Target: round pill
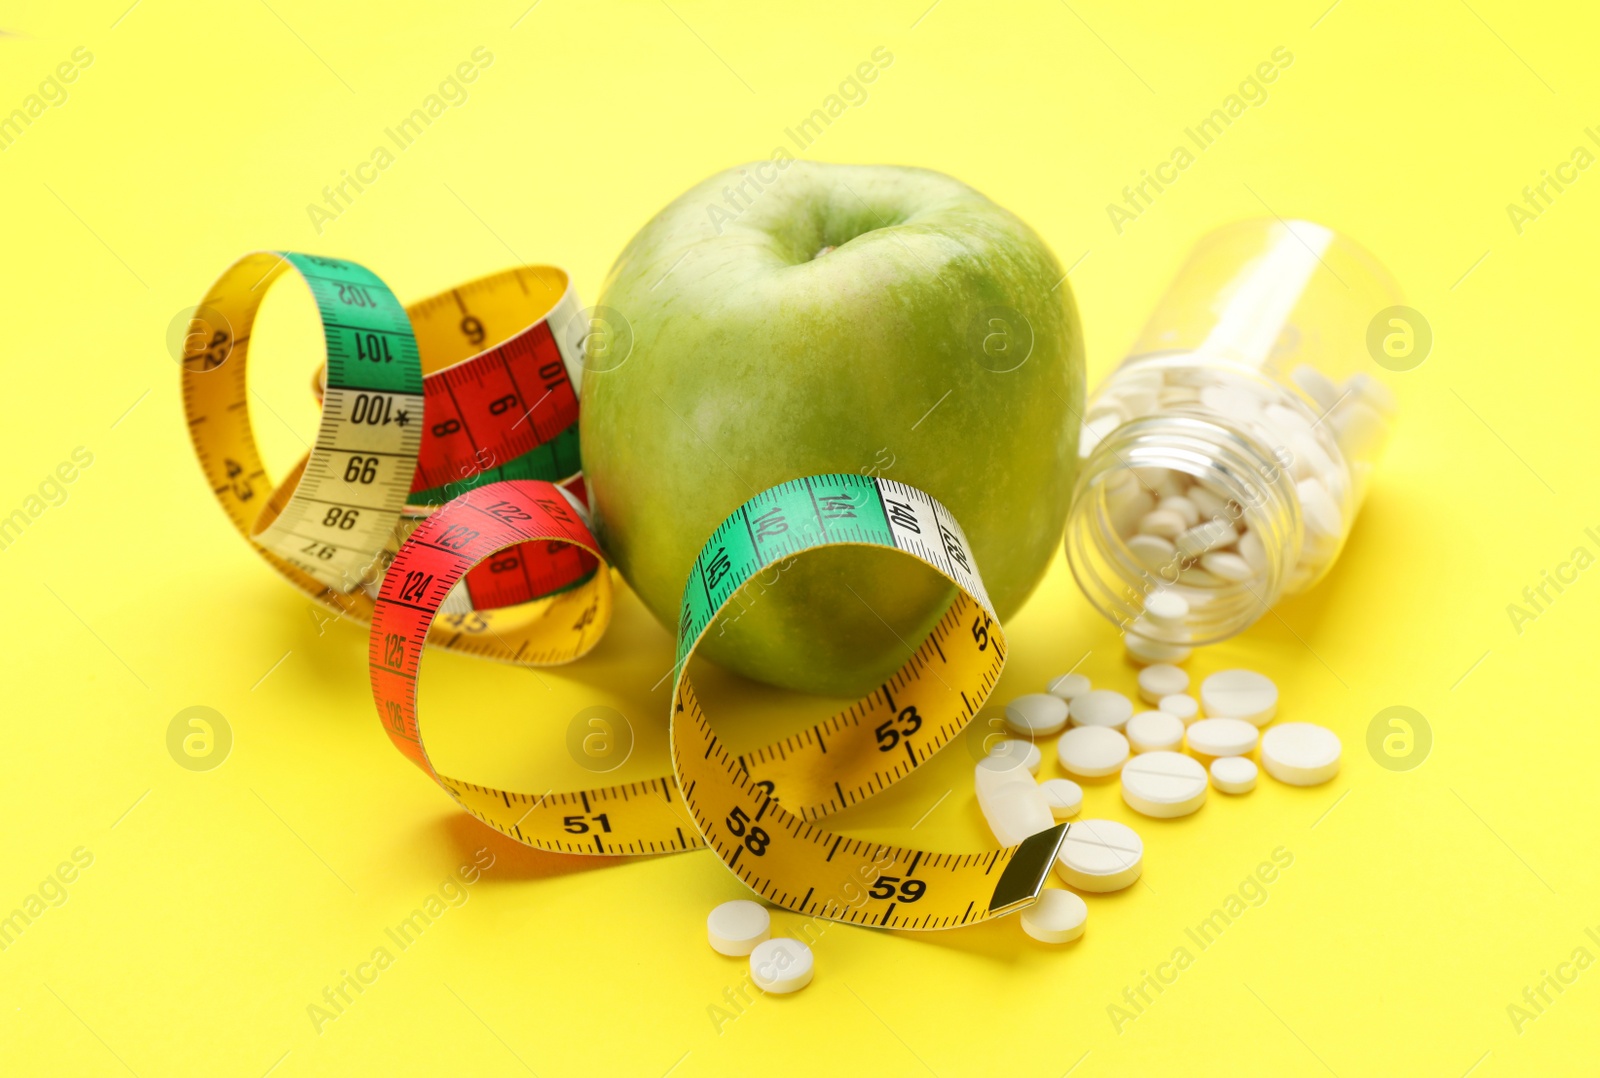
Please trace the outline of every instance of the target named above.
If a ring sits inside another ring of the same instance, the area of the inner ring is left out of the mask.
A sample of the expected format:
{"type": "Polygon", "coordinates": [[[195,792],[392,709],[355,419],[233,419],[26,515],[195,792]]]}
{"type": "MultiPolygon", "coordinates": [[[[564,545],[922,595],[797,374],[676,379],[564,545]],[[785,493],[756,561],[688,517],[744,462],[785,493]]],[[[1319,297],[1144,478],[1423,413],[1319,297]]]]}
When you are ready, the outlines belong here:
{"type": "Polygon", "coordinates": [[[1142,753],[1181,749],[1186,726],[1181,719],[1159,710],[1139,712],[1129,720],[1124,731],[1133,753],[1142,753]]]}
{"type": "Polygon", "coordinates": [[[1033,693],[1018,697],[1006,705],[1004,723],[1009,730],[1024,737],[1047,736],[1059,733],[1066,725],[1068,714],[1068,704],[1066,700],[1049,693],[1033,693]]]}
{"type": "Polygon", "coordinates": [[[1145,601],[1144,614],[1152,623],[1161,628],[1180,628],[1190,609],[1190,604],[1176,591],[1164,590],[1152,594],[1145,601]]]}
{"type": "Polygon", "coordinates": [[[1238,718],[1260,727],[1268,723],[1276,713],[1279,695],[1277,686],[1265,676],[1250,670],[1232,669],[1212,674],[1200,684],[1200,700],[1208,716],[1238,718]]]}
{"type": "Polygon", "coordinates": [[[1121,772],[1122,797],[1129,807],[1145,815],[1158,818],[1172,818],[1190,814],[1199,809],[1205,802],[1208,789],[1206,770],[1194,759],[1177,752],[1158,751],[1143,754],[1130,759],[1121,772]]]}
{"type": "Polygon", "coordinates": [[[770,917],[766,908],[752,900],[734,900],[717,905],[707,917],[707,929],[710,946],[721,954],[738,957],[750,954],[757,945],[770,937],[770,917]]]}
{"type": "Polygon", "coordinates": [[[1146,666],[1137,676],[1139,696],[1148,703],[1157,704],[1162,697],[1185,692],[1189,685],[1190,679],[1188,674],[1179,667],[1166,663],[1159,663],[1146,666]]]}
{"type": "Polygon", "coordinates": [[[1129,743],[1122,733],[1112,728],[1103,726],[1080,726],[1067,730],[1058,741],[1058,761],[1063,770],[1081,777],[1098,777],[1112,774],[1120,768],[1129,756],[1129,743]]]}
{"type": "Polygon", "coordinates": [[[1198,716],[1199,711],[1198,702],[1190,695],[1183,693],[1179,693],[1163,697],[1158,701],[1158,709],[1176,717],[1186,724],[1194,721],[1198,716]]]}
{"type": "Polygon", "coordinates": [[[777,994],[797,991],[810,983],[813,973],[813,956],[809,947],[801,941],[792,938],[780,937],[766,940],[758,944],[750,953],[749,960],[753,981],[766,992],[777,994]]]}
{"type": "Polygon", "coordinates": [[[1125,888],[1137,880],[1142,870],[1143,843],[1132,829],[1118,822],[1100,819],[1088,819],[1069,824],[1057,857],[1055,868],[1057,875],[1065,882],[1078,890],[1093,893],[1107,893],[1125,888]]]}
{"type": "Polygon", "coordinates": [[[988,756],[996,756],[1014,760],[1019,760],[1031,775],[1037,775],[1042,762],[1042,753],[1038,746],[1026,740],[1011,738],[1000,740],[991,750],[988,756]]]}
{"type": "Polygon", "coordinates": [[[1050,682],[1047,688],[1049,693],[1069,702],[1077,697],[1089,692],[1092,686],[1089,679],[1083,675],[1068,673],[1057,677],[1050,682]]]}
{"type": "Polygon", "coordinates": [[[1242,756],[1256,749],[1259,734],[1258,729],[1250,723],[1236,718],[1208,718],[1199,720],[1189,725],[1186,732],[1189,750],[1199,754],[1209,756],[1242,756]]]}
{"type": "Polygon", "coordinates": [[[1076,815],[1081,809],[1083,800],[1083,791],[1079,784],[1069,779],[1053,778],[1041,782],[1039,786],[1055,820],[1066,819],[1076,815]]]}
{"type": "Polygon", "coordinates": [[[1093,690],[1073,700],[1070,705],[1069,715],[1076,726],[1100,726],[1118,729],[1124,726],[1133,713],[1132,702],[1123,694],[1110,690],[1093,690]]]}
{"type": "Polygon", "coordinates": [[[1022,911],[1020,919],[1023,930],[1031,937],[1045,943],[1058,944],[1072,941],[1083,935],[1087,918],[1087,905],[1079,895],[1063,889],[1051,888],[1041,892],[1036,902],[1022,911]]]}
{"type": "Polygon", "coordinates": [[[1124,633],[1124,644],[1130,658],[1141,666],[1155,663],[1175,664],[1187,661],[1193,650],[1188,646],[1163,643],[1133,632],[1124,633]]]}
{"type": "Polygon", "coordinates": [[[1338,736],[1324,727],[1307,723],[1284,723],[1268,729],[1261,739],[1261,759],[1265,770],[1276,779],[1287,784],[1299,786],[1312,786],[1328,781],[1339,772],[1342,748],[1338,736]]]}
{"type": "Polygon", "coordinates": [[[1209,771],[1212,785],[1220,791],[1229,794],[1243,794],[1252,791],[1256,784],[1258,773],[1257,765],[1247,757],[1239,756],[1216,757],[1212,762],[1209,771]]]}

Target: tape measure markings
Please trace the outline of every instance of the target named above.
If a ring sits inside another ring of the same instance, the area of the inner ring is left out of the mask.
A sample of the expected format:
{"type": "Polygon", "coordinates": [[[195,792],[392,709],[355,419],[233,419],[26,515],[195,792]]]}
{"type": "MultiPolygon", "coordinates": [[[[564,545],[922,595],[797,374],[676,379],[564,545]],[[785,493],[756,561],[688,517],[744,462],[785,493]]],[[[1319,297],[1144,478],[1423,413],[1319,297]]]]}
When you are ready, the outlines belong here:
{"type": "MultiPolygon", "coordinates": [[[[980,598],[960,590],[931,638],[880,690],[809,731],[748,755],[753,767],[728,753],[711,732],[680,662],[671,735],[675,777],[533,797],[442,776],[429,763],[416,713],[416,680],[423,643],[436,606],[468,570],[506,545],[564,541],[599,556],[584,523],[547,482],[511,481],[473,490],[423,521],[397,554],[382,587],[373,620],[368,667],[379,714],[396,745],[470,813],[525,844],[560,852],[596,854],[649,853],[688,849],[709,841],[735,873],[770,899],[816,915],[900,928],[949,927],[1006,913],[1036,897],[1066,825],[1013,849],[966,855],[942,854],[846,839],[813,826],[811,819],[891,786],[959,732],[987,696],[1003,663],[1003,635],[980,598]],[[874,897],[861,909],[847,909],[833,897],[851,877],[876,879],[874,897]],[[898,871],[867,878],[869,854],[898,871]],[[768,842],[785,853],[763,864],[768,842]]],[[[874,481],[858,476],[828,476],[771,490],[717,530],[724,548],[734,535],[765,548],[762,557],[734,559],[713,539],[696,559],[704,575],[689,582],[685,596],[719,596],[723,605],[738,589],[727,573],[750,573],[796,552],[841,542],[891,545],[893,536],[874,481]]],[[[569,661],[593,647],[610,616],[610,596],[595,590],[609,575],[602,570],[544,618],[546,633],[519,661],[544,664],[569,661]]],[[[922,549],[956,570],[972,556],[949,521],[937,542],[922,549]]],[[[927,496],[899,486],[886,489],[896,501],[927,496]]],[[[715,609],[686,619],[704,631],[715,609]]],[[[946,521],[930,503],[926,520],[946,521]]],[[[918,534],[907,523],[908,546],[918,534]]]]}

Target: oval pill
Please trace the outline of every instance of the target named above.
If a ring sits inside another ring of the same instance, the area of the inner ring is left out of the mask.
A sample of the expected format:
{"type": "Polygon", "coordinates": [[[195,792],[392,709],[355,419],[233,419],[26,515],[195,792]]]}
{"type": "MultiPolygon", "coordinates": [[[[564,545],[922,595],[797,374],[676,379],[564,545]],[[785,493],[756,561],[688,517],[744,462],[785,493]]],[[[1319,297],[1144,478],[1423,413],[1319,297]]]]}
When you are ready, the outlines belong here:
{"type": "Polygon", "coordinates": [[[801,941],[792,938],[780,937],[766,940],[758,944],[750,953],[749,959],[752,978],[765,992],[779,994],[797,991],[810,983],[813,975],[813,956],[809,947],[801,941]]]}
{"type": "Polygon", "coordinates": [[[1253,724],[1237,718],[1208,718],[1196,721],[1188,726],[1186,734],[1190,751],[1207,756],[1241,756],[1255,750],[1260,732],[1253,724]]]}
{"type": "Polygon", "coordinates": [[[717,905],[707,917],[707,929],[710,946],[721,954],[738,957],[749,955],[756,946],[770,937],[770,915],[764,906],[752,900],[734,900],[717,905]]]}
{"type": "Polygon", "coordinates": [[[1104,726],[1080,726],[1067,730],[1058,741],[1058,761],[1063,770],[1081,777],[1101,777],[1116,772],[1129,757],[1129,744],[1127,738],[1118,730],[1104,726]]]}
{"type": "Polygon", "coordinates": [[[1250,792],[1256,785],[1258,773],[1257,765],[1247,757],[1239,756],[1229,756],[1213,759],[1209,771],[1212,785],[1220,791],[1229,794],[1242,794],[1250,792]]]}
{"type": "Polygon", "coordinates": [[[1151,704],[1158,704],[1162,697],[1185,692],[1189,686],[1190,680],[1188,673],[1177,666],[1166,663],[1156,663],[1148,666],[1141,670],[1137,678],[1138,689],[1140,698],[1151,704]]]}
{"type": "Polygon", "coordinates": [[[1100,819],[1087,819],[1069,825],[1056,859],[1055,871],[1062,880],[1078,890],[1093,893],[1105,893],[1123,889],[1136,881],[1142,870],[1143,843],[1132,829],[1118,822],[1100,819]]]}
{"type": "Polygon", "coordinates": [[[1278,687],[1270,679],[1256,672],[1243,669],[1229,669],[1210,675],[1200,685],[1200,700],[1208,716],[1238,718],[1259,726],[1265,725],[1275,716],[1279,697],[1278,687]]]}
{"type": "Polygon", "coordinates": [[[1031,937],[1045,943],[1057,944],[1069,942],[1083,936],[1087,918],[1087,905],[1078,894],[1059,888],[1050,888],[1041,892],[1036,902],[1022,911],[1020,919],[1023,930],[1031,937]]]}
{"type": "Polygon", "coordinates": [[[1307,723],[1285,723],[1270,728],[1263,734],[1261,745],[1261,761],[1266,771],[1280,782],[1298,786],[1312,786],[1328,781],[1338,773],[1342,751],[1339,737],[1326,727],[1307,723]]]}
{"type": "Polygon", "coordinates": [[[1206,769],[1191,757],[1173,751],[1155,751],[1131,758],[1121,771],[1122,797],[1129,807],[1145,815],[1158,818],[1173,818],[1193,813],[1205,803],[1208,787],[1206,769]]]}
{"type": "Polygon", "coordinates": [[[1182,747],[1186,727],[1181,719],[1159,710],[1139,712],[1129,720],[1124,732],[1134,753],[1144,753],[1176,750],[1182,747]]]}
{"type": "Polygon", "coordinates": [[[1110,690],[1093,690],[1074,699],[1070,704],[1069,715],[1076,726],[1101,726],[1119,729],[1124,726],[1133,713],[1133,703],[1123,694],[1110,690]]]}
{"type": "Polygon", "coordinates": [[[1017,697],[1006,705],[1004,712],[1004,721],[1007,728],[1013,732],[1024,737],[1050,736],[1058,733],[1066,726],[1069,710],[1067,701],[1050,693],[1033,693],[1017,697]]]}

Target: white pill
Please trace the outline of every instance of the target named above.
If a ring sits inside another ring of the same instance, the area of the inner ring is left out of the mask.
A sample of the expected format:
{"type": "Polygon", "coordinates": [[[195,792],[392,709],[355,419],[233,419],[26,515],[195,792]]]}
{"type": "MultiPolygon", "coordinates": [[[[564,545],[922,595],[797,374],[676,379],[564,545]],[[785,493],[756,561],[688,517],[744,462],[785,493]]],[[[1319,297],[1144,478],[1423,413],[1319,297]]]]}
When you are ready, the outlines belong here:
{"type": "Polygon", "coordinates": [[[1023,930],[1031,937],[1045,943],[1058,944],[1072,941],[1083,935],[1087,918],[1087,905],[1079,895],[1063,889],[1051,888],[1041,892],[1036,902],[1022,911],[1020,919],[1023,930]]]}
{"type": "Polygon", "coordinates": [[[1092,686],[1089,679],[1083,675],[1069,673],[1059,676],[1051,681],[1047,688],[1049,693],[1069,702],[1077,697],[1089,692],[1092,686]]]}
{"type": "Polygon", "coordinates": [[[1261,540],[1254,530],[1246,530],[1241,535],[1237,547],[1238,553],[1257,574],[1264,574],[1267,567],[1267,556],[1261,540]]]}
{"type": "Polygon", "coordinates": [[[1158,709],[1178,718],[1186,724],[1193,722],[1198,717],[1199,709],[1198,702],[1186,692],[1163,697],[1158,702],[1158,709]]]}
{"type": "Polygon", "coordinates": [[[1203,555],[1200,563],[1203,570],[1225,581],[1237,583],[1247,581],[1256,575],[1249,563],[1240,555],[1224,551],[1212,551],[1203,555]]]}
{"type": "Polygon", "coordinates": [[[766,992],[776,994],[798,991],[811,982],[814,964],[811,950],[805,943],[792,938],[780,937],[767,940],[757,945],[750,954],[749,962],[753,981],[766,992]]]}
{"type": "Polygon", "coordinates": [[[758,944],[770,937],[770,916],[766,908],[756,902],[748,900],[734,900],[717,905],[707,917],[707,929],[710,946],[719,953],[735,957],[749,955],[758,944]]]}
{"type": "Polygon", "coordinates": [[[1060,879],[1078,890],[1093,893],[1105,893],[1123,889],[1136,881],[1142,869],[1143,842],[1132,829],[1118,822],[1099,819],[1087,819],[1070,824],[1057,857],[1055,869],[1060,879]]]}
{"type": "Polygon", "coordinates": [[[1170,540],[1155,535],[1137,534],[1127,540],[1128,549],[1135,559],[1149,571],[1158,572],[1173,561],[1176,548],[1170,540]]]}
{"type": "Polygon", "coordinates": [[[1175,513],[1183,519],[1185,528],[1194,526],[1200,522],[1200,511],[1193,501],[1182,495],[1163,497],[1158,504],[1158,510],[1171,512],[1175,513]]]}
{"type": "Polygon", "coordinates": [[[1342,393],[1333,382],[1315,368],[1301,363],[1292,370],[1290,377],[1318,407],[1318,412],[1324,412],[1334,407],[1342,393]]]}
{"type": "Polygon", "coordinates": [[[1133,471],[1141,486],[1159,497],[1179,494],[1183,493],[1182,484],[1178,476],[1170,470],[1162,467],[1135,467],[1133,471]]]}
{"type": "Polygon", "coordinates": [[[1342,514],[1337,504],[1322,483],[1313,477],[1295,483],[1302,515],[1308,532],[1315,536],[1337,538],[1342,530],[1342,514]]]}
{"type": "Polygon", "coordinates": [[[1241,386],[1225,385],[1210,385],[1200,389],[1200,402],[1206,407],[1229,419],[1244,422],[1254,419],[1261,409],[1260,397],[1241,386]]]}
{"type": "Polygon", "coordinates": [[[1193,813],[1205,803],[1208,789],[1206,769],[1192,758],[1177,752],[1157,751],[1136,756],[1123,767],[1121,774],[1122,797],[1129,807],[1145,815],[1157,818],[1173,818],[1193,813]]]}
{"type": "Polygon", "coordinates": [[[1063,770],[1081,777],[1101,777],[1116,772],[1129,757],[1129,744],[1126,737],[1116,729],[1103,726],[1080,726],[1067,730],[1058,741],[1058,761],[1063,770]]]}
{"type": "Polygon", "coordinates": [[[1184,597],[1176,591],[1162,590],[1151,594],[1145,601],[1143,615],[1154,625],[1160,628],[1171,629],[1181,628],[1190,610],[1190,605],[1184,597]]]}
{"type": "Polygon", "coordinates": [[[1039,787],[1044,796],[1054,819],[1059,820],[1066,819],[1076,815],[1081,810],[1083,799],[1083,790],[1079,784],[1069,779],[1061,778],[1052,778],[1039,783],[1039,787]]]}
{"type": "Polygon", "coordinates": [[[1210,675],[1201,683],[1199,698],[1208,716],[1239,718],[1258,726],[1264,726],[1275,716],[1279,696],[1278,687],[1268,678],[1251,670],[1231,669],[1210,675]]]}
{"type": "Polygon", "coordinates": [[[1031,775],[1036,775],[1042,763],[1042,753],[1038,746],[1026,740],[1011,738],[1006,738],[995,744],[988,754],[992,757],[998,756],[1013,761],[1020,761],[1031,775]]]}
{"type": "Polygon", "coordinates": [[[1227,756],[1214,759],[1209,768],[1212,785],[1220,791],[1229,794],[1241,794],[1250,792],[1256,785],[1258,773],[1257,765],[1247,757],[1239,756],[1227,756]]]}
{"type": "Polygon", "coordinates": [[[1133,753],[1146,753],[1180,749],[1184,741],[1185,725],[1180,718],[1158,710],[1139,712],[1130,718],[1124,731],[1133,753]]]}
{"type": "Polygon", "coordinates": [[[1189,558],[1198,558],[1209,550],[1231,547],[1240,538],[1237,530],[1224,520],[1215,518],[1180,532],[1174,539],[1175,550],[1189,558]]]}
{"type": "Polygon", "coordinates": [[[1107,512],[1117,533],[1128,537],[1135,532],[1139,520],[1154,508],[1156,497],[1138,485],[1136,481],[1111,489],[1107,495],[1107,512]]]}
{"type": "Polygon", "coordinates": [[[1227,499],[1196,483],[1183,495],[1195,505],[1202,518],[1208,520],[1226,516],[1227,499]]]}
{"type": "Polygon", "coordinates": [[[1069,710],[1070,718],[1075,726],[1100,726],[1118,729],[1124,726],[1133,713],[1133,703],[1123,694],[1110,690],[1093,690],[1072,700],[1069,710]]]}
{"type": "Polygon", "coordinates": [[[1003,846],[1017,845],[1030,836],[1053,826],[1055,821],[1045,794],[1029,778],[1022,781],[1004,782],[991,786],[983,781],[975,783],[980,809],[995,839],[1003,846]]]}
{"type": "Polygon", "coordinates": [[[1066,725],[1068,714],[1068,702],[1058,696],[1048,693],[1034,693],[1018,697],[1005,705],[1004,722],[1009,731],[1025,737],[1049,736],[1060,732],[1066,725]]]}
{"type": "Polygon", "coordinates": [[[1241,756],[1255,750],[1260,733],[1253,724],[1240,719],[1223,717],[1198,720],[1188,726],[1186,733],[1189,750],[1207,756],[1241,756]]]}
{"type": "Polygon", "coordinates": [[[1124,633],[1124,644],[1129,657],[1140,665],[1159,663],[1175,664],[1186,661],[1192,653],[1192,649],[1186,646],[1166,643],[1132,632],[1124,633]]]}
{"type": "Polygon", "coordinates": [[[1153,664],[1140,671],[1137,679],[1139,696],[1148,703],[1158,704],[1162,697],[1183,692],[1188,688],[1190,680],[1189,675],[1179,667],[1169,664],[1153,664]]]}
{"type": "Polygon", "coordinates": [[[1189,527],[1183,516],[1173,511],[1158,508],[1142,518],[1139,524],[1139,530],[1141,534],[1158,536],[1165,539],[1174,540],[1189,527]]]}
{"type": "Polygon", "coordinates": [[[1338,773],[1342,749],[1338,736],[1324,727],[1307,723],[1284,723],[1268,729],[1261,740],[1261,759],[1265,770],[1276,779],[1287,784],[1299,786],[1312,786],[1328,781],[1338,773]]]}

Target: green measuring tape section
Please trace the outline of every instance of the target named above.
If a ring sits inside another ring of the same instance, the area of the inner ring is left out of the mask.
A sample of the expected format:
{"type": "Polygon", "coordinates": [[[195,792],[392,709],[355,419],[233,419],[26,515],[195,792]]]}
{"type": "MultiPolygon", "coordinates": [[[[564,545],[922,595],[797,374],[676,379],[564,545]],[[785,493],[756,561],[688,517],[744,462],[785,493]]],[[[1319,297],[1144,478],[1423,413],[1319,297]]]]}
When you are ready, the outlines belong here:
{"type": "MultiPolygon", "coordinates": [[[[298,270],[313,294],[324,328],[327,353],[328,384],[337,388],[366,389],[413,394],[422,394],[422,371],[415,337],[405,309],[377,276],[358,264],[286,251],[281,256],[298,270]]],[[[420,425],[421,415],[408,419],[420,425]]]]}

